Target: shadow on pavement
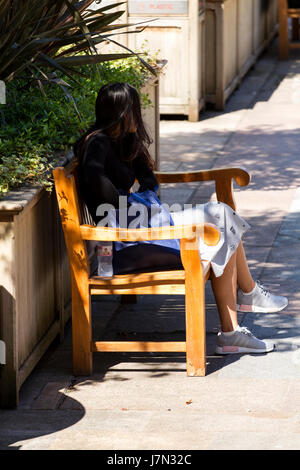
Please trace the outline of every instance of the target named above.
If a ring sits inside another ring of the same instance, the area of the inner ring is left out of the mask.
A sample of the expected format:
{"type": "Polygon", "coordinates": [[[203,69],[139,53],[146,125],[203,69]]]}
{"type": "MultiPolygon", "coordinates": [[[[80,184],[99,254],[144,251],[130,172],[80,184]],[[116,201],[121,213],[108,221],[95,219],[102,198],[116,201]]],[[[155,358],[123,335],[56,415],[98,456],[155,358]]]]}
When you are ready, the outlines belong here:
{"type": "MultiPolygon", "coordinates": [[[[70,397],[67,398],[72,402],[72,407],[76,412],[60,412],[60,404],[65,400],[65,395],[59,392],[59,385],[57,385],[57,393],[58,405],[56,409],[40,409],[36,408],[30,409],[4,410],[0,410],[0,419],[1,423],[0,438],[0,450],[20,450],[24,445],[26,448],[26,442],[35,438],[43,437],[45,440],[50,439],[52,434],[66,429],[78,423],[85,416],[85,408],[76,400],[70,397]]],[[[34,442],[30,444],[34,446],[34,442]]],[[[43,406],[46,408],[46,404],[43,406]]]]}

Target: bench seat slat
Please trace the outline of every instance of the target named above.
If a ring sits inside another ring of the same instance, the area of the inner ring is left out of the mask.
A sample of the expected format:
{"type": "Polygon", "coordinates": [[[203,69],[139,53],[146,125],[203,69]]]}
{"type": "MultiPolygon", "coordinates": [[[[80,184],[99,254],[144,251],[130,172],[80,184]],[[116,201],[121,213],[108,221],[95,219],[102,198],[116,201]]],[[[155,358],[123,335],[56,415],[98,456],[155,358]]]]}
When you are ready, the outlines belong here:
{"type": "Polygon", "coordinates": [[[129,341],[131,342],[123,341],[95,341],[91,343],[91,348],[92,352],[186,352],[186,342],[181,341],[179,342],[159,342],[129,341]]]}
{"type": "MultiPolygon", "coordinates": [[[[167,271],[163,271],[135,274],[115,275],[111,278],[106,279],[96,276],[91,277],[89,280],[91,295],[111,294],[115,295],[126,294],[185,294],[185,270],[169,270],[167,271]]],[[[206,282],[209,277],[210,271],[210,263],[207,261],[202,261],[204,282],[206,282]]]]}

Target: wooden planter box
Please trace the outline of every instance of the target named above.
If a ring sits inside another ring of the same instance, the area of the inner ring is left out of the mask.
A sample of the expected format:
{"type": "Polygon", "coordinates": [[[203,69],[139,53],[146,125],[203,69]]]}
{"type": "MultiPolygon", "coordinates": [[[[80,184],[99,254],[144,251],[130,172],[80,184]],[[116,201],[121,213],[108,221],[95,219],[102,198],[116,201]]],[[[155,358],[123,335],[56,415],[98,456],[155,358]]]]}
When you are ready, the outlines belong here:
{"type": "MultiPolygon", "coordinates": [[[[151,156],[155,163],[155,169],[158,171],[160,168],[159,141],[159,125],[160,121],[159,106],[159,89],[160,75],[157,77],[151,77],[146,83],[142,89],[142,93],[147,94],[152,103],[150,107],[142,110],[142,114],[145,126],[152,140],[149,150],[151,156]]],[[[157,68],[158,72],[163,68],[163,64],[162,66],[157,68]]]]}
{"type": "Polygon", "coordinates": [[[140,51],[143,44],[148,41],[147,48],[152,53],[159,51],[159,56],[167,60],[167,64],[160,77],[159,110],[160,114],[179,114],[188,115],[189,121],[198,121],[199,113],[204,106],[204,25],[205,15],[204,8],[205,2],[196,0],[166,0],[148,1],[129,0],[127,5],[120,5],[119,10],[127,10],[118,22],[134,24],[138,26],[131,27],[129,31],[142,30],[144,25],[138,24],[148,21],[147,28],[139,34],[120,35],[117,40],[135,50],[140,51]]]}
{"type": "Polygon", "coordinates": [[[205,36],[206,50],[205,82],[206,90],[206,102],[214,103],[217,109],[222,110],[229,96],[239,84],[244,76],[255,62],[260,54],[268,45],[276,33],[277,13],[277,0],[209,0],[206,4],[205,36]]]}
{"type": "Polygon", "coordinates": [[[18,403],[19,389],[56,336],[60,335],[63,339],[65,324],[70,314],[70,289],[68,260],[64,244],[63,236],[58,216],[57,205],[54,192],[50,194],[41,188],[32,187],[13,191],[0,201],[0,290],[0,338],[6,344],[6,364],[1,366],[0,387],[0,407],[15,407],[18,403]]]}
{"type": "MultiPolygon", "coordinates": [[[[50,194],[41,188],[31,187],[12,191],[0,201],[0,340],[5,342],[6,350],[6,364],[0,366],[0,407],[17,407],[20,387],[43,355],[55,337],[59,335],[63,339],[65,325],[71,314],[69,264],[54,191],[50,194]]],[[[153,105],[143,111],[146,126],[153,140],[150,150],[157,169],[159,169],[159,79],[155,77],[148,80],[143,90],[149,97],[153,105]]]]}

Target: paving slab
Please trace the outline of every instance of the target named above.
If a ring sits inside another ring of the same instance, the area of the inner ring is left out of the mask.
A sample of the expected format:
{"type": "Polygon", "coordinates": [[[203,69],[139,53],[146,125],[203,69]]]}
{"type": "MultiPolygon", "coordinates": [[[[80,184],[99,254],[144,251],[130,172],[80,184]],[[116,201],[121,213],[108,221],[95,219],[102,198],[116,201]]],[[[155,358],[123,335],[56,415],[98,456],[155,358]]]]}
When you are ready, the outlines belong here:
{"type": "Polygon", "coordinates": [[[283,434],[280,429],[279,431],[266,433],[264,431],[250,432],[240,432],[218,433],[216,438],[212,440],[206,450],[228,450],[229,448],[233,450],[254,450],[252,449],[261,450],[299,450],[299,435],[296,433],[283,434]]]}

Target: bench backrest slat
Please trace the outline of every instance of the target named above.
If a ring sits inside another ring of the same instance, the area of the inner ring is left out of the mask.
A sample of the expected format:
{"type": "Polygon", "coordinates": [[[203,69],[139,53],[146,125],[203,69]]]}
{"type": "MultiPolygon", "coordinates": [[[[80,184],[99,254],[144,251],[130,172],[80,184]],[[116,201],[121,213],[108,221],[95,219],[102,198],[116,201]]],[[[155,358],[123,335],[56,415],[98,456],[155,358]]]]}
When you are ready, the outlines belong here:
{"type": "Polygon", "coordinates": [[[87,248],[85,241],[82,239],[80,231],[80,224],[84,223],[84,218],[81,209],[81,202],[78,197],[77,186],[75,179],[74,172],[68,172],[62,167],[58,167],[53,170],[53,174],[60,216],[64,233],[66,245],[68,253],[70,265],[72,273],[75,277],[79,275],[81,276],[88,277],[90,270],[90,266],[87,248]]]}

